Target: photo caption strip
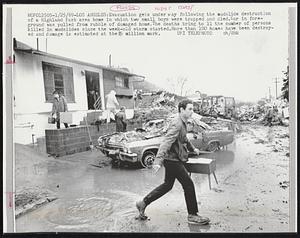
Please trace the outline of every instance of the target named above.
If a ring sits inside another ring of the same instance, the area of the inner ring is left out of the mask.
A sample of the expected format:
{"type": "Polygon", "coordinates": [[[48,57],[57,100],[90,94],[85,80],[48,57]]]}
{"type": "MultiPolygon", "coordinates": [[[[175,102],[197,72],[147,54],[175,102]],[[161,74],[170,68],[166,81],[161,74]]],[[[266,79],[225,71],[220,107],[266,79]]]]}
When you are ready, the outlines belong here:
{"type": "Polygon", "coordinates": [[[179,36],[236,36],[251,31],[271,31],[275,29],[272,23],[272,13],[268,11],[202,11],[194,5],[189,5],[154,6],[148,11],[143,10],[141,5],[135,5],[131,4],[127,5],[120,4],[110,6],[109,11],[71,12],[31,12],[27,14],[27,28],[28,36],[37,37],[88,37],[95,36],[99,37],[112,36],[125,36],[129,37],[140,36],[161,36],[168,33],[179,36]]]}

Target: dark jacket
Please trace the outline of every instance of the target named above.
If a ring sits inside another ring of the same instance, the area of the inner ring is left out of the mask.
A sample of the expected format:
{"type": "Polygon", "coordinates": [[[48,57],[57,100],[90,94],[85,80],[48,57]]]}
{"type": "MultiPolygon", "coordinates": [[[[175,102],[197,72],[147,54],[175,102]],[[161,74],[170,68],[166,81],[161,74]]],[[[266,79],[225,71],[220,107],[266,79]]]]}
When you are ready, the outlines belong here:
{"type": "Polygon", "coordinates": [[[125,122],[126,118],[126,114],[123,112],[119,111],[115,116],[116,124],[116,131],[119,132],[124,132],[126,131],[127,123],[125,122]]]}
{"type": "Polygon", "coordinates": [[[187,130],[185,122],[183,121],[179,115],[174,119],[173,119],[169,126],[168,131],[164,138],[162,143],[161,144],[155,159],[155,164],[162,164],[163,160],[179,161],[186,162],[188,159],[188,151],[194,151],[195,147],[191,144],[186,135],[187,134],[187,130]]]}

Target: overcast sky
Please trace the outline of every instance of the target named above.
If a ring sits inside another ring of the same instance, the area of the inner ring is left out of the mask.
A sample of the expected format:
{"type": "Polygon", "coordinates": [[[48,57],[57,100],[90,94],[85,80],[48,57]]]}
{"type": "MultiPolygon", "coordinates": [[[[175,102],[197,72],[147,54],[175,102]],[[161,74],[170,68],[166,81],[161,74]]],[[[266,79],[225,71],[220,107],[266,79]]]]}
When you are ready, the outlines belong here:
{"type": "MultiPolygon", "coordinates": [[[[108,65],[110,53],[112,57],[112,65],[126,67],[134,73],[145,76],[148,81],[170,90],[170,86],[167,82],[167,78],[175,80],[180,77],[185,77],[188,81],[186,87],[192,93],[197,90],[208,95],[215,95],[234,96],[237,100],[254,101],[267,96],[271,86],[271,94],[275,96],[275,77],[279,77],[278,94],[282,85],[283,70],[285,70],[288,63],[288,5],[281,4],[248,4],[244,5],[240,4],[227,5],[217,4],[193,4],[193,12],[201,11],[202,12],[218,10],[224,12],[231,10],[272,11],[272,22],[275,29],[271,31],[242,32],[239,36],[190,36],[186,37],[164,34],[159,37],[88,37],[66,38],[47,38],[47,52],[59,55],[97,64],[108,65]]],[[[51,6],[44,7],[33,6],[29,8],[14,6],[13,15],[13,36],[32,47],[36,47],[36,38],[26,36],[26,17],[28,12],[47,11],[54,11],[51,6]]],[[[109,5],[103,6],[80,6],[61,6],[55,11],[73,10],[81,11],[85,10],[102,11],[108,9],[109,5]]],[[[143,11],[154,9],[152,5],[139,5],[143,11]]],[[[45,51],[45,38],[40,38],[40,50],[45,51]]],[[[169,5],[174,9],[178,9],[179,4],[169,5]]]]}

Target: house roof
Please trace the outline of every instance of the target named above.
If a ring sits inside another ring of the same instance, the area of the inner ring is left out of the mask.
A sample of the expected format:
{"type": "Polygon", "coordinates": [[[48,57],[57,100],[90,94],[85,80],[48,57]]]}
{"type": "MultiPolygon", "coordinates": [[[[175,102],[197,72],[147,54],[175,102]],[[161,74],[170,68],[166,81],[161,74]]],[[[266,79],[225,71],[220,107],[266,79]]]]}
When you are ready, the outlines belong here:
{"type": "Polygon", "coordinates": [[[143,76],[131,73],[125,69],[120,68],[116,68],[104,66],[82,61],[53,54],[41,51],[33,48],[19,41],[17,41],[14,37],[14,44],[13,46],[15,51],[20,51],[33,54],[40,55],[41,55],[54,58],[67,61],[86,65],[111,71],[124,74],[131,76],[131,80],[134,81],[143,81],[145,77],[143,76]]]}

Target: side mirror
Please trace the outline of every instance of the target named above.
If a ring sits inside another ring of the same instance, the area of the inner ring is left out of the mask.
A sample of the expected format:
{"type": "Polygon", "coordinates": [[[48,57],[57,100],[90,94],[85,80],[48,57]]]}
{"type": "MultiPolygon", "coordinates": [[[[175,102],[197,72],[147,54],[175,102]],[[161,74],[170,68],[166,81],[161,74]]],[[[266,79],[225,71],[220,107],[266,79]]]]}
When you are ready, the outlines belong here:
{"type": "Polygon", "coordinates": [[[193,138],[196,139],[197,139],[197,134],[195,133],[193,133],[193,138]]]}

